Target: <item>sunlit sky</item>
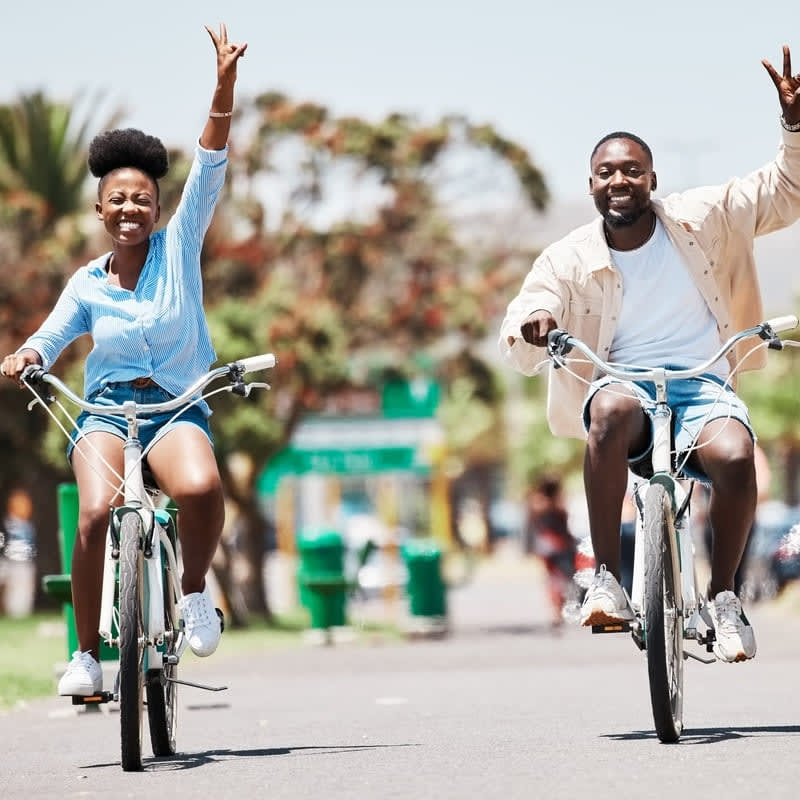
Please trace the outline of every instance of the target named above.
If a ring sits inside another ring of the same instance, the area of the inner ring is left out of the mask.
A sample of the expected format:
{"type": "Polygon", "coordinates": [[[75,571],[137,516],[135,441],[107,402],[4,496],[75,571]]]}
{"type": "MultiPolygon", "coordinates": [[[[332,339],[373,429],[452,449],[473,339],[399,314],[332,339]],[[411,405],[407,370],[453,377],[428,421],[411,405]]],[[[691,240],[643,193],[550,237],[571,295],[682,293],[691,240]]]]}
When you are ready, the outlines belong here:
{"type": "Polygon", "coordinates": [[[72,99],[80,90],[108,92],[106,103],[127,108],[125,122],[159,136],[170,146],[191,148],[204,122],[215,77],[213,48],[202,25],[226,21],[231,40],[250,44],[239,71],[238,97],[277,88],[294,98],[324,103],[336,114],[358,114],[374,121],[398,110],[430,122],[447,113],[463,113],[476,123],[490,122],[503,135],[522,144],[545,175],[557,204],[586,198],[588,154],[599,137],[614,129],[630,129],[648,140],[654,152],[660,193],[700,183],[717,183],[760,166],[772,157],[779,137],[777,94],[760,61],[766,57],[781,69],[781,44],[795,46],[794,72],[800,72],[800,31],[796,3],[788,0],[672,0],[668,3],[516,0],[406,0],[397,3],[380,0],[225,0],[144,0],[128,3],[9,0],[4,16],[3,69],[0,73],[0,101],[11,102],[20,92],[43,88],[52,99],[72,99]]]}

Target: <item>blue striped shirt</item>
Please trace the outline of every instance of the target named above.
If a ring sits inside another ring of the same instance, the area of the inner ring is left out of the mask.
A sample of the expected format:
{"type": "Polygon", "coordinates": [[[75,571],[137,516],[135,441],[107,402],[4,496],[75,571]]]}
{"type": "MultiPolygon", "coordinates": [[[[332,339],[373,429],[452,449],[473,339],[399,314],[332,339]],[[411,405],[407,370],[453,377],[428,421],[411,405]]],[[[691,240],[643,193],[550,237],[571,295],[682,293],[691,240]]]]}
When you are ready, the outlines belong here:
{"type": "Polygon", "coordinates": [[[87,398],[110,382],[122,382],[148,376],[173,395],[181,394],[216,361],[204,312],[200,255],[203,239],[212,219],[214,208],[225,178],[228,150],[208,151],[198,145],[178,208],[166,227],[151,235],[148,254],[134,291],[114,286],[108,282],[106,268],[111,253],[107,253],[77,270],[69,280],[52,311],[40,328],[22,346],[39,352],[45,369],[49,369],[66,346],[83,334],[91,334],[94,345],[85,364],[84,392],[87,398]]]}

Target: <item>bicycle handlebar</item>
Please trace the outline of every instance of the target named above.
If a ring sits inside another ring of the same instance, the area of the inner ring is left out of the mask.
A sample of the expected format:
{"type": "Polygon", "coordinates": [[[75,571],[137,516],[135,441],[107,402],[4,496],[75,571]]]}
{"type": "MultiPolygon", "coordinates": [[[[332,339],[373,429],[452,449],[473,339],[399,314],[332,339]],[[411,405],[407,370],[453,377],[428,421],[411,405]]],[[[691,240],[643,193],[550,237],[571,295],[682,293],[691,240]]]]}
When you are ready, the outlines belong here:
{"type": "Polygon", "coordinates": [[[241,359],[236,363],[243,367],[243,372],[246,373],[274,367],[278,363],[274,354],[264,354],[241,359]]]}
{"type": "MultiPolygon", "coordinates": [[[[230,390],[235,391],[238,385],[244,387],[242,376],[246,373],[273,367],[278,363],[274,354],[262,354],[238,360],[211,370],[199,378],[182,394],[161,403],[153,404],[135,404],[137,414],[155,414],[169,412],[189,403],[209,384],[221,377],[228,377],[232,385],[230,390]]],[[[32,391],[41,397],[36,385],[46,384],[55,388],[81,409],[90,413],[118,416],[125,416],[131,402],[122,405],[112,406],[91,403],[77,395],[58,378],[37,365],[29,365],[22,371],[21,380],[32,391]]]]}
{"type": "Polygon", "coordinates": [[[724,357],[740,341],[751,336],[757,336],[768,343],[768,347],[775,349],[782,349],[784,343],[778,338],[777,333],[796,328],[799,324],[798,317],[793,315],[784,315],[763,322],[752,328],[739,332],[726,341],[714,356],[706,361],[692,368],[675,369],[616,365],[605,361],[581,340],[560,329],[554,329],[548,335],[547,353],[555,369],[566,365],[565,357],[573,348],[580,351],[597,367],[610,376],[623,380],[647,380],[684,379],[696,377],[710,370],[715,363],[724,357]]]}

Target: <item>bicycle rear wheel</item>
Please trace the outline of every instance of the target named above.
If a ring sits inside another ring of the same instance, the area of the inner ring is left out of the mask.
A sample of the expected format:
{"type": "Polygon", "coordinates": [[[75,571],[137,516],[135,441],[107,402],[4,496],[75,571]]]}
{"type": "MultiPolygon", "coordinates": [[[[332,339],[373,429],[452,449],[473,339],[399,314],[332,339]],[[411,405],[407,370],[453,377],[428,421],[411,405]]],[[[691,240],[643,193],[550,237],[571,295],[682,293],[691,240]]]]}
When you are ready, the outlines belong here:
{"type": "Polygon", "coordinates": [[[162,668],[148,670],[145,682],[151,743],[154,756],[170,756],[176,752],[177,711],[177,663],[170,663],[177,655],[179,630],[175,628],[177,598],[173,589],[171,571],[165,555],[162,550],[165,627],[162,668]]]}
{"type": "Polygon", "coordinates": [[[142,769],[141,752],[141,738],[143,714],[143,675],[144,629],[142,611],[143,582],[142,541],[142,520],[137,512],[131,511],[123,515],[120,526],[119,600],[119,649],[120,653],[119,690],[122,768],[126,771],[136,771],[142,769]]]}
{"type": "Polygon", "coordinates": [[[646,647],[651,703],[656,732],[660,741],[667,743],[677,742],[681,734],[683,725],[683,628],[682,609],[677,607],[675,585],[680,579],[674,568],[671,548],[674,544],[673,514],[671,500],[664,486],[655,482],[647,490],[644,512],[645,552],[645,619],[646,647]]]}

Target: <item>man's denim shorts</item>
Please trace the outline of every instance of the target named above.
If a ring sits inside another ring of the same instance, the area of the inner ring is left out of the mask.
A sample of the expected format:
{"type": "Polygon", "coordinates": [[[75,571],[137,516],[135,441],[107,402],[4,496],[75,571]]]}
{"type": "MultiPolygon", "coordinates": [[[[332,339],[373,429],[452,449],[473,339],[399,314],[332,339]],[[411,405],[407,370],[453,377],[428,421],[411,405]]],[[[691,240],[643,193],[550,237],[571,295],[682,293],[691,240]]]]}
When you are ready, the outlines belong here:
{"type": "MultiPolygon", "coordinates": [[[[743,423],[755,443],[756,439],[746,406],[736,393],[716,375],[706,374],[697,378],[669,381],[667,385],[667,400],[672,412],[674,463],[681,464],[705,425],[714,419],[733,419],[743,423]]],[[[582,416],[584,428],[588,433],[590,420],[589,405],[596,392],[607,386],[613,392],[613,385],[624,385],[636,395],[645,411],[652,420],[652,413],[655,406],[655,388],[652,382],[626,382],[606,376],[592,383],[583,405],[582,416]]],[[[645,451],[629,459],[629,466],[635,474],[647,478],[653,474],[650,459],[653,436],[645,451]]],[[[703,481],[709,481],[706,475],[685,465],[681,469],[684,475],[703,481]]]]}
{"type": "MultiPolygon", "coordinates": [[[[213,444],[207,417],[202,409],[194,404],[172,420],[177,410],[146,417],[139,417],[138,437],[144,450],[179,424],[194,424],[202,430],[213,444]]],[[[134,388],[130,382],[109,382],[104,388],[92,394],[86,401],[97,404],[117,405],[131,399],[137,403],[152,404],[165,402],[174,396],[158,386],[151,386],[144,388],[134,388]]],[[[78,416],[72,437],[74,441],[91,432],[104,431],[115,435],[124,440],[127,435],[127,424],[124,417],[93,414],[84,411],[78,416]]],[[[70,460],[74,446],[72,440],[67,447],[67,459],[70,460]]]]}

